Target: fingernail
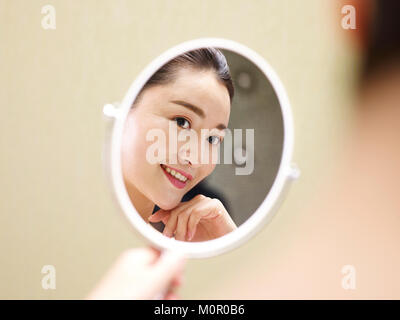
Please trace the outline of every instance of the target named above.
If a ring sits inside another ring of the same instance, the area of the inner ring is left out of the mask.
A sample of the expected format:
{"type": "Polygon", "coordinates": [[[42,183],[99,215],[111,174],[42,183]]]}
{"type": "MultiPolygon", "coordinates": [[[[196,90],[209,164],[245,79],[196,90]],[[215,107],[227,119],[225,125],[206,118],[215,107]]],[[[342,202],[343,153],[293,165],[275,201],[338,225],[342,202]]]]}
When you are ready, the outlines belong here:
{"type": "Polygon", "coordinates": [[[188,232],[187,236],[187,240],[190,241],[192,239],[193,235],[191,232],[188,232]]]}
{"type": "Polygon", "coordinates": [[[170,238],[172,236],[168,233],[170,232],[164,231],[163,230],[163,235],[170,238]]]}

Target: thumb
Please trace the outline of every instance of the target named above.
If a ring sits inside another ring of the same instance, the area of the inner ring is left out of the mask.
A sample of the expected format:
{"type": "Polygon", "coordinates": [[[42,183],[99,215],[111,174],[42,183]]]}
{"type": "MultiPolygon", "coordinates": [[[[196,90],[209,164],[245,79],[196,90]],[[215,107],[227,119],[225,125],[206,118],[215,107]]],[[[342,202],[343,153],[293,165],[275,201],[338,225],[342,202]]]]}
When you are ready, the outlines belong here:
{"type": "Polygon", "coordinates": [[[184,267],[186,262],[186,259],[182,253],[175,251],[163,251],[160,256],[158,260],[153,264],[153,268],[152,272],[155,285],[154,290],[154,297],[160,294],[164,295],[168,290],[170,286],[173,279],[183,272],[184,267]]]}

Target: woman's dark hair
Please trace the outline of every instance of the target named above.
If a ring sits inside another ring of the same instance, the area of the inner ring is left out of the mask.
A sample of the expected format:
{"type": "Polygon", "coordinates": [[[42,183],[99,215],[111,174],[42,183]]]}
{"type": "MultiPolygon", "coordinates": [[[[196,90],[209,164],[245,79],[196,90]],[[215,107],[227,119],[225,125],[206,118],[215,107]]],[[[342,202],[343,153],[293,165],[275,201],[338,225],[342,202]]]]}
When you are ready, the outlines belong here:
{"type": "Polygon", "coordinates": [[[363,68],[363,77],[367,78],[377,70],[383,66],[399,64],[400,60],[400,0],[377,0],[373,2],[375,11],[372,18],[372,22],[369,27],[368,33],[366,58],[363,68]]]}
{"type": "MultiPolygon", "coordinates": [[[[224,84],[228,91],[231,102],[234,95],[234,87],[228,64],[224,55],[220,50],[213,48],[200,48],[202,49],[193,50],[180,55],[166,63],[156,72],[152,76],[143,87],[141,92],[152,86],[167,84],[175,80],[178,73],[181,68],[191,68],[199,70],[213,70],[217,78],[224,84]]],[[[135,102],[136,103],[139,98],[140,94],[139,95],[135,102]]]]}

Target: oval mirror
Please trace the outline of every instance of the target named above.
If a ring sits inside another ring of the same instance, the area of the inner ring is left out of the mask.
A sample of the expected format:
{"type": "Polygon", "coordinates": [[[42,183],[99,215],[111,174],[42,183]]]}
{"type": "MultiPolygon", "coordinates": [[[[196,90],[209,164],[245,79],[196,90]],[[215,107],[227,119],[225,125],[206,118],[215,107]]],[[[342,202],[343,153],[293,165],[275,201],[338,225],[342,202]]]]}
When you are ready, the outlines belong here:
{"type": "Polygon", "coordinates": [[[299,171],[291,162],[294,139],[292,115],[287,95],[278,77],[271,67],[261,56],[241,44],[225,39],[206,38],[186,42],[170,49],[151,62],[132,84],[121,103],[104,105],[103,112],[110,120],[110,128],[105,150],[106,166],[117,203],[134,228],[157,248],[179,250],[188,256],[196,258],[214,256],[236,247],[251,237],[270,220],[284,197],[287,187],[293,179],[298,177],[299,171]]]}

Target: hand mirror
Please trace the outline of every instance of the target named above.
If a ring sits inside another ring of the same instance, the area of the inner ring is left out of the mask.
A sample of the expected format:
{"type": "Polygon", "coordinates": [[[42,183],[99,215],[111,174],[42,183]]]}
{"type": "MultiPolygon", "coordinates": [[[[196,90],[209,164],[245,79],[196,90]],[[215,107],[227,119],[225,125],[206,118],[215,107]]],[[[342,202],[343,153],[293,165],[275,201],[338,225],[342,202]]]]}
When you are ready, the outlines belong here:
{"type": "Polygon", "coordinates": [[[178,250],[190,257],[196,258],[213,256],[225,252],[242,244],[269,222],[284,196],[285,191],[292,180],[298,177],[299,171],[291,162],[294,139],[292,116],[290,106],[284,87],[270,65],[259,55],[247,47],[226,39],[207,38],[189,41],[169,49],[149,64],[134,81],[120,104],[104,105],[103,112],[111,121],[105,151],[106,168],[117,203],[134,228],[157,248],[178,250]]]}

